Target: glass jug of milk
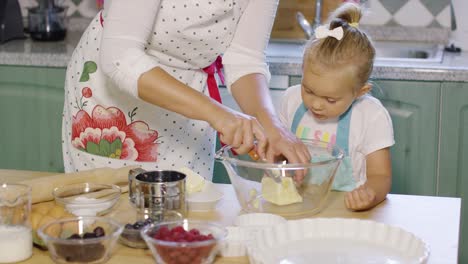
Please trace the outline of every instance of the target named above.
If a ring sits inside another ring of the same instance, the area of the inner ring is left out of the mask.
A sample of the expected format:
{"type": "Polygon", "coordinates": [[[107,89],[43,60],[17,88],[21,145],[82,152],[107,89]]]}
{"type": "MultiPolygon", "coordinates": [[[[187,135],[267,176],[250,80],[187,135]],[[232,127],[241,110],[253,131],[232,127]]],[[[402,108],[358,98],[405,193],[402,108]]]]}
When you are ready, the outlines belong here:
{"type": "Polygon", "coordinates": [[[31,203],[31,189],[29,186],[21,184],[0,183],[0,263],[7,263],[18,262],[29,258],[32,254],[32,233],[30,221],[31,203]]]}

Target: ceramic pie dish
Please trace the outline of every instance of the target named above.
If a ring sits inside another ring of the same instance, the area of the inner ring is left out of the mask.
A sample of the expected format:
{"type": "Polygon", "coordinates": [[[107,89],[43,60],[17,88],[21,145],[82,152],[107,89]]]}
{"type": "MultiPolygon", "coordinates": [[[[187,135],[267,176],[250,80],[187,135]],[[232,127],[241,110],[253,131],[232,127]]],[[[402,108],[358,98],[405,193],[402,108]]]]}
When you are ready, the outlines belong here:
{"type": "Polygon", "coordinates": [[[311,219],[293,220],[281,225],[255,233],[254,238],[248,241],[247,247],[250,263],[256,264],[265,263],[293,263],[297,264],[314,262],[323,264],[332,263],[406,263],[423,264],[427,262],[429,255],[429,246],[424,241],[413,234],[400,228],[369,220],[332,218],[317,218],[311,219]]]}

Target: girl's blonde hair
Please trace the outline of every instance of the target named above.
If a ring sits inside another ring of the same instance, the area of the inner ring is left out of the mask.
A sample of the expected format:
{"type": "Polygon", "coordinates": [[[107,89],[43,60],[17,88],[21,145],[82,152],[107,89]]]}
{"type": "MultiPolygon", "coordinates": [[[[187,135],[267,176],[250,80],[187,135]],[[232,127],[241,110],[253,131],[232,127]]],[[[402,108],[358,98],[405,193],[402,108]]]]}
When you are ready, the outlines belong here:
{"type": "Polygon", "coordinates": [[[332,30],[341,26],[344,32],[342,39],[338,40],[333,37],[327,37],[319,39],[313,38],[307,43],[304,54],[304,65],[312,65],[320,68],[322,70],[336,69],[340,67],[352,65],[359,83],[360,87],[365,84],[368,80],[372,71],[375,54],[375,49],[370,39],[365,32],[361,31],[357,26],[362,16],[362,10],[359,5],[351,3],[344,3],[331,14],[329,20],[329,29],[332,30]]]}

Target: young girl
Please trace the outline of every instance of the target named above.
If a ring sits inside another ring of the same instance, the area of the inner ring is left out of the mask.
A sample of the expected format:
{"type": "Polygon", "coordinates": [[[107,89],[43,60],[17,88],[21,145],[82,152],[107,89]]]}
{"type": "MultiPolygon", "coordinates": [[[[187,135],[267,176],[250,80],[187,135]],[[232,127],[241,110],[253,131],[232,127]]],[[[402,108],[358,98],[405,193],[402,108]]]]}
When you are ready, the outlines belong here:
{"type": "Polygon", "coordinates": [[[393,131],[391,119],[387,111],[377,99],[367,93],[372,89],[368,79],[372,71],[375,52],[372,42],[366,34],[357,27],[362,14],[359,5],[347,3],[341,6],[333,13],[329,24],[320,26],[315,30],[315,38],[310,40],[305,49],[303,64],[303,76],[301,85],[290,87],[286,92],[281,105],[280,115],[284,123],[300,138],[315,139],[336,144],[344,150],[346,154],[335,177],[333,189],[348,192],[345,197],[345,203],[348,208],[354,210],[364,210],[372,208],[384,200],[391,187],[391,160],[389,147],[394,144],[393,131]]]}

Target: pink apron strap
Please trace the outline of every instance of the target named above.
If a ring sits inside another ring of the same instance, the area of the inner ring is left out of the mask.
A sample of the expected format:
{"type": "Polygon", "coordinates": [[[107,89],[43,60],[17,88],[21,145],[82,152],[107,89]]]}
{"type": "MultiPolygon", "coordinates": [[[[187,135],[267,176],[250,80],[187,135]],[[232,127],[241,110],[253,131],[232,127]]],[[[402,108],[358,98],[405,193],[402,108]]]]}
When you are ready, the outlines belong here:
{"type": "MultiPolygon", "coordinates": [[[[225,84],[224,77],[224,76],[222,72],[223,65],[222,64],[222,57],[218,56],[214,62],[210,65],[204,68],[203,69],[204,72],[208,74],[207,81],[208,90],[210,97],[219,102],[220,103],[222,103],[218,85],[215,78],[215,73],[217,73],[220,80],[222,84],[225,84]]],[[[225,146],[225,144],[224,143],[220,141],[221,146],[225,146]]],[[[219,131],[218,133],[218,138],[220,138],[219,131]]],[[[232,150],[233,154],[236,155],[236,153],[232,150]]]]}
{"type": "Polygon", "coordinates": [[[203,69],[204,72],[208,74],[207,81],[208,90],[210,97],[214,99],[220,103],[222,103],[218,85],[215,78],[215,73],[217,73],[222,84],[224,84],[224,77],[222,71],[223,66],[222,64],[222,60],[221,56],[218,56],[214,62],[210,65],[204,68],[203,69]]]}
{"type": "Polygon", "coordinates": [[[102,16],[103,12],[102,9],[99,15],[99,20],[102,27],[104,27],[104,23],[103,14],[102,16]]]}

